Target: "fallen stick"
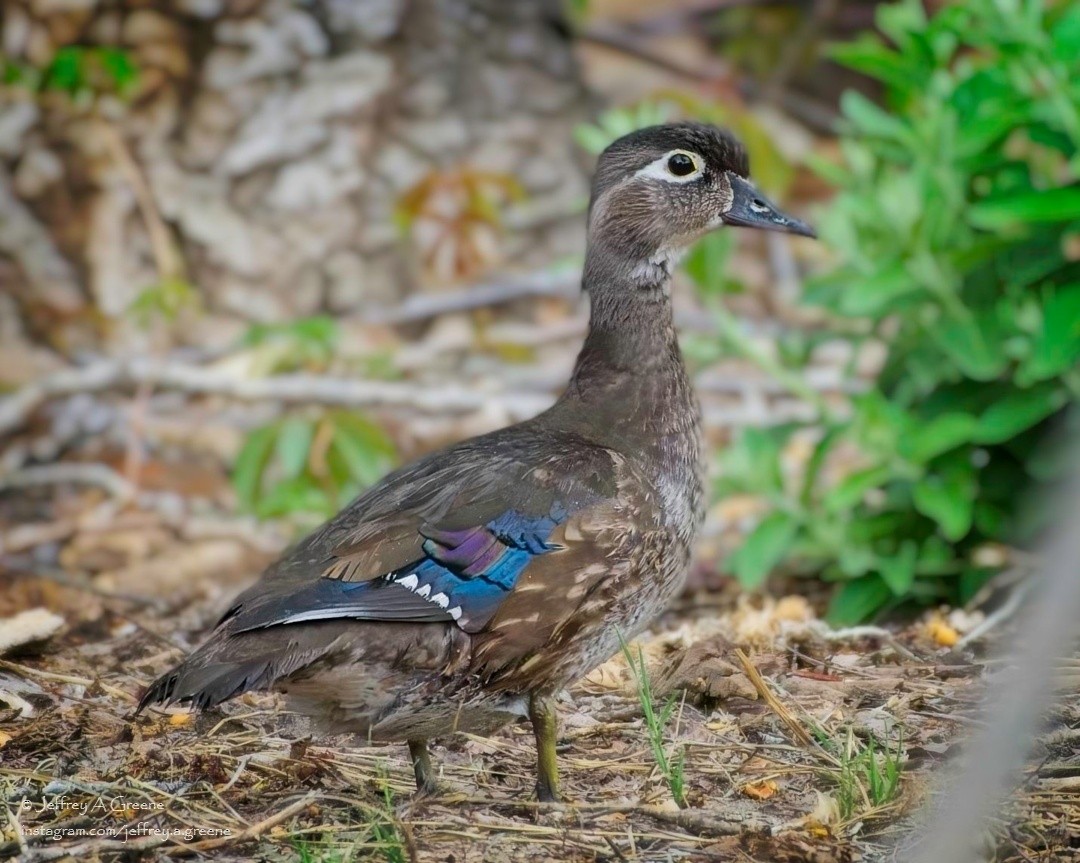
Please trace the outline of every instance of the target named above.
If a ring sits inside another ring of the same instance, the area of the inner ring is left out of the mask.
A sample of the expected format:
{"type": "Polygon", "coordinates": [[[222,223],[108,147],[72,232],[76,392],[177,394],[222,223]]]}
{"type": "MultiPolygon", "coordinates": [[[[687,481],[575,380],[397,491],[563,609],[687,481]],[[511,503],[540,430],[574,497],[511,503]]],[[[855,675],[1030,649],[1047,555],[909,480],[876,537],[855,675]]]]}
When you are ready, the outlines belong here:
{"type": "Polygon", "coordinates": [[[432,414],[458,413],[479,410],[498,403],[514,418],[529,417],[548,407],[555,397],[549,394],[493,393],[450,386],[423,387],[410,383],[336,378],[304,374],[292,374],[261,378],[240,378],[228,373],[198,366],[143,358],[103,360],[85,367],[57,372],[24,387],[0,401],[0,435],[16,429],[40,406],[51,399],[68,395],[145,385],[204,395],[220,395],[243,400],[270,400],[283,402],[328,404],[353,407],[404,406],[432,414]]]}

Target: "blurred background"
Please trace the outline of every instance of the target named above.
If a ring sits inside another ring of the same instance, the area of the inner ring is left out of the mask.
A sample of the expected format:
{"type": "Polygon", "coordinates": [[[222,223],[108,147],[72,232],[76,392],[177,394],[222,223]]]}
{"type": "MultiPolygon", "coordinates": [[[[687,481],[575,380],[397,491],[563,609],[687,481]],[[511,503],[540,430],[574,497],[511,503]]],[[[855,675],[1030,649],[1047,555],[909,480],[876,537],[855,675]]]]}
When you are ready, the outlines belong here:
{"type": "Polygon", "coordinates": [[[67,646],[118,637],[132,618],[187,645],[266,561],[392,467],[441,445],[533,415],[551,403],[568,376],[588,318],[579,283],[590,167],[606,143],[636,127],[688,116],[730,127],[748,144],[753,174],[764,191],[818,227],[822,241],[721,231],[694,247],[677,278],[676,313],[705,413],[712,469],[708,518],[683,609],[776,608],[769,595],[798,594],[781,614],[851,626],[880,619],[916,622],[909,636],[934,651],[979,635],[989,600],[1023,591],[1068,432],[1066,415],[1080,393],[1080,4],[1023,0],[885,3],[829,0],[305,0],[3,0],[0,12],[0,617],[43,606],[68,624],[67,646]]]}
{"type": "Polygon", "coordinates": [[[49,525],[6,541],[2,553],[127,584],[163,554],[176,574],[209,542],[182,537],[186,521],[230,513],[281,521],[285,537],[321,521],[391,466],[448,442],[526,417],[548,405],[569,374],[587,314],[578,290],[590,165],[607,142],[638,126],[689,116],[732,127],[749,145],[754,175],[765,190],[818,224],[825,242],[717,233],[693,250],[680,276],[679,313],[717,459],[712,507],[694,586],[718,586],[727,575],[756,590],[773,572],[825,579],[835,620],[854,623],[905,600],[966,602],[995,570],[1024,568],[1022,548],[1037,526],[1020,517],[1024,487],[1057,471],[1046,430],[1078,392],[1080,258],[1078,164],[1077,6],[1065,3],[710,2],[394,0],[122,2],[8,0],[3,7],[3,108],[0,117],[0,385],[12,395],[0,409],[0,478],[3,524],[49,525]],[[128,542],[99,527],[86,538],[80,520],[106,499],[141,524],[128,542]]]}

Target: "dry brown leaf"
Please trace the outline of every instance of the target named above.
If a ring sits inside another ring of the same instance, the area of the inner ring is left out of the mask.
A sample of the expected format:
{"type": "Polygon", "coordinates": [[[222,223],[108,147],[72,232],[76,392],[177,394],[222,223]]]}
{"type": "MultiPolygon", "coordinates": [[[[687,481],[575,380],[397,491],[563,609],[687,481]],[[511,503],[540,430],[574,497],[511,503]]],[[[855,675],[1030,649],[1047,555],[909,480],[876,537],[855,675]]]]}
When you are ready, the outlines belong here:
{"type": "Polygon", "coordinates": [[[779,787],[776,781],[772,780],[765,780],[759,782],[751,783],[744,785],[741,790],[743,794],[750,798],[758,801],[762,801],[770,799],[778,793],[779,787]]]}

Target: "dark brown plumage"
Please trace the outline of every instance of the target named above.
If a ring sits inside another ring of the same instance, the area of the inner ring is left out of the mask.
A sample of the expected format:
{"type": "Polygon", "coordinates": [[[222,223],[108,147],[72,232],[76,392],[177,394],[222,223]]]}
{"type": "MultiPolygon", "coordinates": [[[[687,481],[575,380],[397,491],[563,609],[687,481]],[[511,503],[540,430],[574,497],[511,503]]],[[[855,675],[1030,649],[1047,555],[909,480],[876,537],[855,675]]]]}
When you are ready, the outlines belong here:
{"type": "Polygon", "coordinates": [[[355,732],[376,740],[409,740],[419,784],[431,783],[426,740],[454,731],[486,733],[519,716],[529,716],[537,733],[539,797],[556,799],[554,695],[612,654],[659,613],[681,587],[702,513],[702,474],[699,414],[673,326],[668,283],[673,260],[690,242],[727,222],[809,234],[809,227],[776,211],[749,183],[746,153],[731,135],[706,125],[683,123],[640,130],[617,141],[600,156],[590,207],[588,248],[582,282],[591,299],[591,327],[566,390],[554,406],[532,420],[450,447],[390,474],[269,568],[259,582],[239,596],[205,645],[148,688],[139,708],[162,700],[210,707],[247,689],[276,686],[329,730],[355,732]]]}

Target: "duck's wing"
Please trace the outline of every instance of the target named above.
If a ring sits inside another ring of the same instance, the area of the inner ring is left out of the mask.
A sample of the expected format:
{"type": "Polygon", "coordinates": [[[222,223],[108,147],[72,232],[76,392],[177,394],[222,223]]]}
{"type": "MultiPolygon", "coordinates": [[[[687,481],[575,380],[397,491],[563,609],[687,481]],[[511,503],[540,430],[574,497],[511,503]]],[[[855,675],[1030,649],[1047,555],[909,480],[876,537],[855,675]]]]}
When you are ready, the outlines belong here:
{"type": "Polygon", "coordinates": [[[386,479],[270,570],[264,580],[242,595],[222,620],[221,627],[230,634],[310,622],[346,619],[374,621],[452,622],[469,634],[483,631],[535,560],[557,556],[560,570],[569,571],[603,559],[606,549],[595,547],[598,534],[580,525],[618,519],[621,460],[613,453],[576,439],[557,446],[548,441],[512,447],[466,445],[386,479]]]}

